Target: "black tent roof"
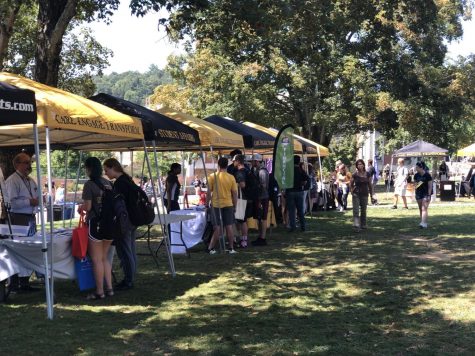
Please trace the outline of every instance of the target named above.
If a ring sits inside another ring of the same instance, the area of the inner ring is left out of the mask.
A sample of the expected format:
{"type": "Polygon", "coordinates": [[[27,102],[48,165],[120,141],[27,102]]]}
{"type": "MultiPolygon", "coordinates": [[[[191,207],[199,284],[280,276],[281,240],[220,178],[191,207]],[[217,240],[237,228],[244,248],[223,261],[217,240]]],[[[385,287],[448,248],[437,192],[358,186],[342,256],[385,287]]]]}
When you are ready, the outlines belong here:
{"type": "Polygon", "coordinates": [[[158,143],[172,145],[199,145],[200,143],[198,131],[182,123],[172,119],[164,115],[123,99],[104,93],[100,93],[89,98],[90,99],[100,103],[120,112],[128,115],[136,117],[142,120],[145,140],[148,141],[154,140],[158,143]]]}
{"type": "Polygon", "coordinates": [[[448,150],[439,147],[433,144],[426,142],[422,140],[418,140],[396,151],[393,155],[395,157],[420,157],[425,156],[430,157],[443,156],[447,155],[448,150]]]}
{"type": "Polygon", "coordinates": [[[4,82],[0,82],[0,125],[37,124],[37,116],[35,94],[33,91],[25,89],[21,89],[4,82]]]}
{"type": "Polygon", "coordinates": [[[275,138],[270,135],[266,133],[243,124],[232,119],[223,117],[217,115],[213,115],[203,119],[223,128],[233,132],[242,136],[243,138],[245,148],[252,148],[256,149],[261,148],[273,148],[275,140],[275,138]]]}

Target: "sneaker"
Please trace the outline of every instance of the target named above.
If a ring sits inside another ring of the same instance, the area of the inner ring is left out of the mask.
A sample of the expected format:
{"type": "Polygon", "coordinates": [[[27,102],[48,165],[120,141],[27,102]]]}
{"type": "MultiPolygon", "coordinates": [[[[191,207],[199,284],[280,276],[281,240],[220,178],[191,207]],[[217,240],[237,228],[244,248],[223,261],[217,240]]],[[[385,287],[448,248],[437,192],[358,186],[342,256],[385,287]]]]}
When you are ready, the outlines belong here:
{"type": "Polygon", "coordinates": [[[233,249],[229,250],[228,249],[228,254],[237,254],[237,251],[233,249]]]}
{"type": "Polygon", "coordinates": [[[218,252],[214,249],[210,249],[209,251],[208,249],[208,253],[211,255],[213,255],[217,253],[218,252]]]}
{"type": "Polygon", "coordinates": [[[266,239],[258,238],[257,239],[251,242],[253,246],[266,246],[267,244],[266,239]]]}
{"type": "Polygon", "coordinates": [[[241,240],[240,244],[241,248],[245,248],[249,245],[247,245],[247,240],[241,240]]]}
{"type": "Polygon", "coordinates": [[[340,207],[339,210],[339,212],[344,212],[344,208],[342,207],[340,207]]]}
{"type": "Polygon", "coordinates": [[[420,229],[424,229],[428,227],[427,223],[420,223],[419,226],[420,229]]]}
{"type": "Polygon", "coordinates": [[[390,208],[393,209],[397,209],[397,207],[398,206],[394,205],[390,208]]]}

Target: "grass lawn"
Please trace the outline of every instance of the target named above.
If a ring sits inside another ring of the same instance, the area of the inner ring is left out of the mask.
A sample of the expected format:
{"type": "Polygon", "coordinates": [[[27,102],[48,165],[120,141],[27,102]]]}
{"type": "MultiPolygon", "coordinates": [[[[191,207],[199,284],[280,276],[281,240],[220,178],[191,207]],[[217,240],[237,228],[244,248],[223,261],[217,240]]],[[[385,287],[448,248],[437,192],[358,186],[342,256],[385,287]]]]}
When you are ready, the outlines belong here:
{"type": "MultiPolygon", "coordinates": [[[[354,355],[475,355],[475,206],[465,205],[435,205],[430,208],[429,230],[418,230],[418,209],[391,210],[386,207],[369,208],[369,231],[355,234],[351,227],[351,213],[323,212],[311,220],[305,233],[288,234],[282,229],[273,230],[268,247],[241,249],[237,255],[208,255],[199,249],[188,258],[180,255],[175,258],[177,277],[173,279],[167,271],[165,254],[160,256],[162,264],[158,269],[150,256],[139,255],[139,272],[135,290],[118,293],[112,298],[98,302],[86,301],[71,281],[56,282],[57,298],[54,321],[47,321],[43,293],[13,295],[8,304],[0,305],[0,314],[2,318],[0,355],[68,355],[146,355],[150,354],[275,355],[317,354],[354,355]]],[[[139,240],[139,253],[147,252],[145,242],[139,240]]]]}

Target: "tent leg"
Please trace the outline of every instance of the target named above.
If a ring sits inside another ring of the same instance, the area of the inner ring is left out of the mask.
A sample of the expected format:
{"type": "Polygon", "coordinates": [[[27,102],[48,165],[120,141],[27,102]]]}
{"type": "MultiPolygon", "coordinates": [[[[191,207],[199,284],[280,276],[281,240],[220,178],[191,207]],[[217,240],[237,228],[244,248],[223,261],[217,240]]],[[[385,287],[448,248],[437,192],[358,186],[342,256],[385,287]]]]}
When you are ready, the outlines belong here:
{"type": "Polygon", "coordinates": [[[80,169],[83,155],[83,151],[79,151],[78,167],[77,170],[76,181],[74,194],[73,203],[73,211],[71,215],[70,220],[69,226],[71,229],[72,225],[72,221],[74,213],[75,205],[76,205],[78,188],[80,173],[80,169]]]}
{"type": "Polygon", "coordinates": [[[48,199],[50,215],[50,241],[51,241],[49,250],[50,254],[50,264],[51,268],[50,277],[51,282],[50,285],[51,292],[51,296],[54,300],[54,269],[53,271],[54,263],[53,239],[54,227],[54,214],[52,196],[52,182],[51,159],[51,155],[50,136],[49,129],[47,126],[45,130],[46,140],[47,168],[48,190],[48,199]]]}
{"type": "Polygon", "coordinates": [[[38,187],[39,187],[38,192],[39,205],[40,215],[41,229],[42,245],[43,261],[45,268],[45,285],[46,293],[47,315],[48,319],[52,320],[54,316],[52,298],[50,286],[50,282],[48,256],[48,247],[46,239],[46,234],[44,214],[44,208],[42,196],[41,191],[41,186],[42,182],[41,177],[41,173],[39,157],[40,152],[39,148],[38,137],[38,133],[37,124],[33,125],[35,146],[35,154],[37,175],[38,187]]]}
{"type": "Polygon", "coordinates": [[[62,214],[63,228],[67,227],[66,226],[65,213],[65,209],[67,192],[67,188],[68,170],[68,165],[69,151],[69,147],[66,151],[65,163],[65,167],[66,171],[65,170],[64,189],[64,198],[62,208],[62,214]]]}
{"type": "MultiPolygon", "coordinates": [[[[176,272],[172,253],[169,239],[168,234],[168,230],[165,225],[160,220],[160,212],[158,202],[158,198],[156,194],[156,191],[153,185],[153,178],[152,180],[152,188],[157,208],[158,216],[162,227],[162,231],[164,244],[166,249],[169,262],[169,266],[173,277],[176,277],[176,272]]],[[[157,170],[157,175],[159,183],[161,179],[160,175],[156,149],[156,145],[155,141],[153,141],[154,158],[157,170]]],[[[148,156],[148,151],[144,140],[144,151],[149,172],[150,176],[152,173],[148,156]]],[[[161,182],[159,184],[160,194],[163,200],[163,193],[161,187],[161,182]]]]}

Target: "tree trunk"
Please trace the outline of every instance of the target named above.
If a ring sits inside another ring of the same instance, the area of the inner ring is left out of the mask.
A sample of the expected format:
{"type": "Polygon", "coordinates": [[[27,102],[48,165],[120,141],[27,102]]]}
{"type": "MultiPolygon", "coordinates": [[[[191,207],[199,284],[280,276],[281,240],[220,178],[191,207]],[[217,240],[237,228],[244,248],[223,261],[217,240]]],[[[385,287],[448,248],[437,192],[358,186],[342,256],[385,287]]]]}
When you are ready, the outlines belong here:
{"type": "Polygon", "coordinates": [[[57,86],[58,82],[58,74],[61,61],[60,55],[62,47],[62,39],[70,22],[76,14],[78,0],[39,0],[38,24],[38,38],[36,48],[34,78],[38,82],[53,86],[57,86]]]}
{"type": "Polygon", "coordinates": [[[0,19],[0,72],[4,69],[5,60],[7,56],[10,39],[13,33],[13,29],[16,18],[21,7],[24,1],[17,1],[13,6],[11,5],[7,8],[0,19]]]}

